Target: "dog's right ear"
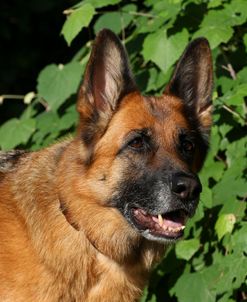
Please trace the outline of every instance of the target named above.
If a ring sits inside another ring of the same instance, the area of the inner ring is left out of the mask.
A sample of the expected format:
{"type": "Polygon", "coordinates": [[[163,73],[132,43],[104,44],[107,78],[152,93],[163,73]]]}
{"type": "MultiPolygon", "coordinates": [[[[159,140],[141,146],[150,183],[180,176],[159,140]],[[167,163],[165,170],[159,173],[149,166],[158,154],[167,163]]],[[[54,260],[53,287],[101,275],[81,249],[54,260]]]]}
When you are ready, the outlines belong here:
{"type": "Polygon", "coordinates": [[[89,61],[86,68],[84,80],[79,92],[79,96],[77,104],[77,109],[80,115],[79,133],[85,144],[89,145],[99,138],[104,132],[104,131],[119,103],[124,96],[131,92],[138,91],[130,69],[126,52],[121,42],[115,34],[109,30],[103,29],[97,36],[93,46],[89,61]]]}

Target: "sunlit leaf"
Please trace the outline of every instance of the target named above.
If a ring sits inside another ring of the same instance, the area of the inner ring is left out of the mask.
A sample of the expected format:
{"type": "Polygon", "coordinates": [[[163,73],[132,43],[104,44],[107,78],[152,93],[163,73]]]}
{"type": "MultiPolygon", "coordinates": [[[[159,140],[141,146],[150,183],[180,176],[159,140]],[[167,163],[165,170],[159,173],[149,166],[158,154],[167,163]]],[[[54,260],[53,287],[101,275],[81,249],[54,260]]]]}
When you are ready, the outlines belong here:
{"type": "Polygon", "coordinates": [[[236,221],[236,217],[232,214],[222,214],[222,216],[221,214],[216,222],[215,227],[215,228],[217,235],[219,239],[219,240],[227,233],[231,233],[233,229],[234,225],[236,221]]]}
{"type": "Polygon", "coordinates": [[[83,5],[79,8],[73,11],[68,17],[63,27],[61,32],[64,36],[65,40],[67,41],[68,45],[70,45],[72,41],[76,36],[82,29],[84,27],[88,26],[88,25],[92,19],[95,13],[94,7],[90,4],[88,3],[83,5]]]}

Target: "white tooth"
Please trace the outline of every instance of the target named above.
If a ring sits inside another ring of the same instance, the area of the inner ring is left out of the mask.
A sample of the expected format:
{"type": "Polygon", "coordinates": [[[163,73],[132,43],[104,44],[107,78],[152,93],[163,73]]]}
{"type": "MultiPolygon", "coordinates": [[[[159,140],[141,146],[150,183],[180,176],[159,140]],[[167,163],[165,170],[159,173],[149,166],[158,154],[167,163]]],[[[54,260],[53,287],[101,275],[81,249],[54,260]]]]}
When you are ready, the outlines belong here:
{"type": "Polygon", "coordinates": [[[186,226],[181,226],[180,229],[183,230],[184,230],[186,226]]]}
{"type": "Polygon", "coordinates": [[[165,232],[168,228],[166,225],[163,225],[162,227],[165,232]]]}
{"type": "Polygon", "coordinates": [[[161,214],[158,215],[159,224],[162,228],[163,225],[163,219],[161,214]]]}
{"type": "Polygon", "coordinates": [[[173,232],[173,228],[172,227],[168,227],[168,231],[173,232]]]}

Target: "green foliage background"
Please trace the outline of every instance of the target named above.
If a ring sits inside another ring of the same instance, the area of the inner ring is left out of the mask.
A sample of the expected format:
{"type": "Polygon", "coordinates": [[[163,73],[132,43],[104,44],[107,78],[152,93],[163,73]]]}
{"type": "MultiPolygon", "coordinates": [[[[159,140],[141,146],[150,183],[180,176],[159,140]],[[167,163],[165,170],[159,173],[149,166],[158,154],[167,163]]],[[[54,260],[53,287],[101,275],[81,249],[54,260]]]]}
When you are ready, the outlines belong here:
{"type": "MultiPolygon", "coordinates": [[[[68,44],[68,53],[75,42],[78,50],[68,61],[49,65],[40,71],[35,89],[21,98],[24,104],[21,114],[1,122],[0,131],[0,149],[7,150],[13,148],[25,148],[36,150],[47,146],[68,133],[74,131],[77,120],[75,105],[76,94],[89,54],[93,38],[100,29],[106,27],[118,34],[126,46],[137,82],[142,92],[146,94],[158,94],[162,92],[168,80],[175,63],[190,39],[204,35],[209,41],[213,52],[215,79],[215,88],[213,96],[214,108],[214,124],[212,130],[211,147],[210,152],[200,176],[204,188],[199,207],[194,217],[186,228],[184,240],[179,242],[175,247],[170,247],[162,263],[157,266],[141,301],[154,301],[204,302],[247,301],[247,284],[246,280],[247,264],[247,233],[246,210],[247,186],[247,122],[246,118],[247,76],[247,0],[162,0],[129,1],[109,0],[84,0],[69,8],[64,7],[67,18],[62,28],[61,32],[68,44]],[[84,27],[83,33],[88,32],[79,43],[75,38],[84,27]]],[[[0,99],[11,113],[11,96],[1,95],[0,99]]]]}

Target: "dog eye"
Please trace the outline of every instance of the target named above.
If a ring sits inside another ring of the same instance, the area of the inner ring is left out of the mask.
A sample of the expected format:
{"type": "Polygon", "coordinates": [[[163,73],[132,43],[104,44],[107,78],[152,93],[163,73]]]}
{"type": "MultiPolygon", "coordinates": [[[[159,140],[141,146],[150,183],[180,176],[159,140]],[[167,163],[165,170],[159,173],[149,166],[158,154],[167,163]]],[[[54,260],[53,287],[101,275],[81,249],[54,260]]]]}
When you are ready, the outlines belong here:
{"type": "Polygon", "coordinates": [[[145,141],[143,137],[142,136],[138,136],[140,137],[137,137],[132,140],[128,143],[128,146],[136,150],[140,150],[144,148],[145,144],[145,141]]]}
{"type": "Polygon", "coordinates": [[[193,142],[187,139],[184,139],[182,142],[181,146],[183,151],[187,153],[191,153],[189,154],[193,153],[193,152],[195,148],[195,146],[193,142]]]}

